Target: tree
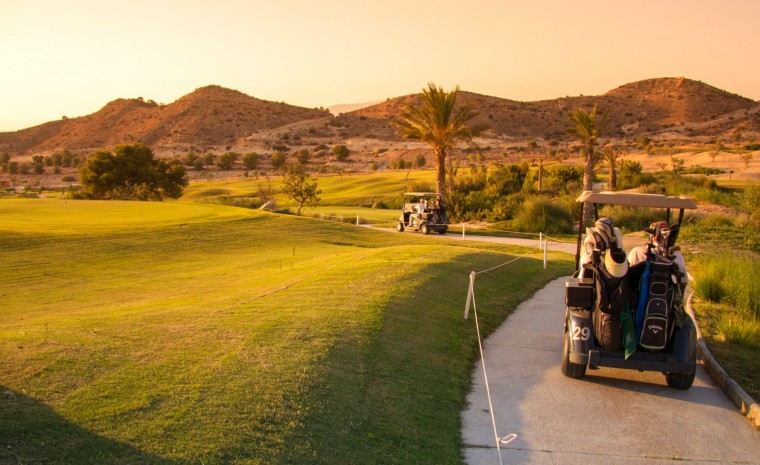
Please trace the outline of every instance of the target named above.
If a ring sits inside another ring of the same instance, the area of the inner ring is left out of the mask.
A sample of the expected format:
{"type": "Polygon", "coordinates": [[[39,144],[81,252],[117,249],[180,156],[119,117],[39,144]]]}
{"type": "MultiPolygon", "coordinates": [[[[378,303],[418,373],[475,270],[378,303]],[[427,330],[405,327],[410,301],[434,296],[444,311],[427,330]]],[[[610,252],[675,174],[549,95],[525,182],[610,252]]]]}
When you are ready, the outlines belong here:
{"type": "Polygon", "coordinates": [[[339,144],[334,146],[331,151],[335,157],[336,161],[344,161],[348,159],[350,154],[350,150],[343,144],[339,144]]]}
{"type": "Polygon", "coordinates": [[[299,163],[303,165],[308,164],[310,160],[311,156],[311,155],[308,149],[304,148],[299,150],[298,150],[295,155],[296,158],[299,163]]]}
{"type": "Polygon", "coordinates": [[[302,165],[298,164],[289,164],[284,167],[285,175],[283,180],[283,184],[282,192],[292,198],[299,205],[296,214],[300,215],[301,210],[304,205],[317,205],[321,199],[317,196],[322,192],[317,187],[317,180],[311,182],[311,178],[302,165]]]}
{"type": "MultiPolygon", "coordinates": [[[[570,115],[570,120],[573,126],[567,131],[581,140],[585,147],[585,165],[583,187],[585,191],[593,191],[594,170],[597,160],[596,148],[599,138],[604,132],[608,124],[608,120],[609,110],[604,110],[601,115],[597,115],[597,107],[595,104],[592,110],[589,114],[580,108],[574,111],[570,115]]],[[[592,212],[589,202],[584,207],[584,223],[590,223],[592,216],[592,212]]]]}
{"type": "Polygon", "coordinates": [[[231,170],[239,157],[239,154],[232,152],[226,152],[219,156],[217,162],[217,166],[222,170],[231,170]]]}
{"type": "Polygon", "coordinates": [[[434,151],[436,158],[437,177],[436,188],[437,193],[442,194],[446,193],[446,161],[448,152],[456,148],[458,143],[469,141],[486,130],[487,126],[483,125],[467,126],[468,122],[477,115],[472,105],[462,105],[455,113],[454,109],[459,86],[448,92],[431,82],[427,89],[423,89],[422,102],[421,106],[405,105],[401,118],[394,123],[401,128],[403,138],[410,140],[417,140],[427,143],[434,151]]]}
{"type": "Polygon", "coordinates": [[[711,159],[714,164],[715,160],[715,159],[722,149],[722,142],[720,138],[716,138],[715,141],[715,149],[714,151],[710,153],[711,159]]]}
{"type": "Polygon", "coordinates": [[[287,154],[283,152],[279,151],[274,151],[271,156],[271,164],[273,169],[278,170],[283,168],[286,162],[287,158],[287,154]]]}
{"type": "Polygon", "coordinates": [[[210,166],[214,165],[216,161],[216,157],[213,153],[209,152],[203,156],[203,161],[205,166],[210,166]]]}
{"type": "Polygon", "coordinates": [[[671,163],[673,170],[673,178],[677,177],[677,173],[683,168],[685,164],[685,160],[682,158],[676,157],[672,155],[671,156],[671,163]]]}
{"type": "Polygon", "coordinates": [[[242,160],[245,167],[250,170],[254,170],[258,167],[259,159],[260,157],[258,153],[254,152],[251,152],[244,155],[242,160]]]}
{"type": "Polygon", "coordinates": [[[423,168],[426,164],[426,158],[424,154],[420,153],[416,155],[415,165],[419,168],[423,168]]]}
{"type": "Polygon", "coordinates": [[[185,168],[179,163],[169,163],[154,159],[151,150],[141,143],[126,145],[116,145],[112,153],[107,151],[99,151],[88,158],[86,163],[79,168],[80,180],[82,187],[82,197],[92,199],[160,200],[164,196],[175,198],[179,197],[188,182],[185,176],[185,168]]]}
{"type": "Polygon", "coordinates": [[[745,167],[748,168],[753,158],[753,153],[749,152],[745,153],[740,153],[740,157],[745,164],[745,167]]]}
{"type": "Polygon", "coordinates": [[[195,166],[195,162],[199,159],[199,157],[195,152],[191,151],[187,153],[182,157],[183,163],[187,166],[191,167],[195,166]]]}
{"type": "Polygon", "coordinates": [[[608,167],[609,171],[609,191],[616,191],[617,181],[617,169],[618,161],[620,158],[620,150],[613,148],[605,148],[602,153],[603,158],[608,167]]]}

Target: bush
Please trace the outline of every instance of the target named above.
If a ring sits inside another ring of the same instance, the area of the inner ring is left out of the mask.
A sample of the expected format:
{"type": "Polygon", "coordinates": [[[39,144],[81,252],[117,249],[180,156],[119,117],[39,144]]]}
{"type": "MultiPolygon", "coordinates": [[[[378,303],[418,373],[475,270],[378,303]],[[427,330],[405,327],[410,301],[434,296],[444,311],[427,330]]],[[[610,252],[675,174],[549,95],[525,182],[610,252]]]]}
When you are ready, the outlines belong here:
{"type": "Polygon", "coordinates": [[[664,219],[664,211],[659,209],[654,209],[635,207],[623,207],[622,206],[605,206],[600,209],[599,216],[606,216],[612,219],[615,226],[619,227],[623,233],[642,231],[647,228],[652,222],[664,219]]]}
{"type": "Polygon", "coordinates": [[[282,168],[285,164],[287,159],[287,154],[280,151],[276,151],[272,153],[270,161],[273,169],[277,170],[282,168]]]}
{"type": "Polygon", "coordinates": [[[695,289],[696,295],[702,299],[714,302],[726,302],[735,306],[739,314],[744,318],[752,320],[760,319],[760,282],[757,278],[760,273],[760,262],[758,255],[751,253],[732,253],[718,256],[700,257],[693,272],[696,280],[695,289]]]}
{"type": "Polygon", "coordinates": [[[242,160],[245,167],[250,170],[254,170],[257,169],[260,157],[258,153],[255,152],[245,153],[242,160]]]}
{"type": "Polygon", "coordinates": [[[348,159],[350,154],[350,150],[343,144],[339,144],[334,146],[331,151],[334,156],[336,161],[344,161],[348,159]]]}
{"type": "Polygon", "coordinates": [[[558,205],[549,199],[543,198],[534,198],[524,203],[523,207],[517,215],[512,224],[515,229],[519,231],[534,232],[541,232],[549,234],[558,234],[571,233],[573,230],[573,222],[569,211],[558,205]]]}
{"type": "Polygon", "coordinates": [[[76,178],[73,176],[69,175],[62,177],[62,182],[76,182],[76,178]]]}

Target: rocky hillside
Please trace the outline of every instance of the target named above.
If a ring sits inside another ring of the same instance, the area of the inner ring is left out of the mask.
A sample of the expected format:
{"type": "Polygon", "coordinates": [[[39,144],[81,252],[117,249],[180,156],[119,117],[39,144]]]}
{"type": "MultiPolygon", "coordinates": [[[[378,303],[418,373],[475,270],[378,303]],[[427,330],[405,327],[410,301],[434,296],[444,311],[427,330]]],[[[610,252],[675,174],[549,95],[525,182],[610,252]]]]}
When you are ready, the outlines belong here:
{"type": "MultiPolygon", "coordinates": [[[[375,145],[401,140],[392,121],[398,118],[406,104],[420,102],[421,94],[398,97],[333,118],[327,110],[305,108],[257,99],[237,91],[215,86],[201,88],[171,104],[161,105],[140,99],[118,99],[109,103],[101,110],[88,116],[61,120],[14,132],[0,133],[0,151],[27,156],[66,148],[75,151],[88,151],[138,141],[148,144],[158,154],[173,156],[189,151],[270,151],[277,148],[343,143],[352,140],[375,141],[375,145]]],[[[599,96],[579,96],[532,102],[521,102],[464,91],[459,93],[458,104],[475,104],[479,115],[474,122],[490,125],[490,138],[504,140],[567,140],[568,114],[578,108],[589,110],[595,105],[610,112],[610,127],[607,135],[613,137],[649,135],[655,137],[731,137],[737,134],[756,137],[760,134],[760,103],[697,81],[683,78],[661,78],[626,84],[599,96]]],[[[368,141],[364,150],[376,149],[368,141]]]]}
{"type": "MultiPolygon", "coordinates": [[[[568,97],[532,102],[521,102],[461,91],[458,100],[458,104],[474,104],[480,114],[474,121],[489,125],[495,135],[519,138],[532,138],[561,139],[566,136],[569,112],[579,108],[590,111],[595,104],[601,109],[610,109],[610,136],[654,135],[668,131],[690,136],[707,136],[741,131],[760,132],[760,104],[750,99],[723,91],[703,83],[683,78],[663,78],[642,81],[624,85],[599,96],[568,97]]],[[[372,136],[390,139],[397,137],[390,122],[400,114],[405,104],[420,102],[420,94],[391,99],[376,105],[345,114],[340,117],[346,124],[351,136],[372,136]]]]}
{"type": "Polygon", "coordinates": [[[302,121],[331,117],[326,110],[310,109],[257,99],[237,91],[215,86],[208,86],[199,89],[168,105],[161,105],[140,99],[116,99],[97,112],[87,116],[56,121],[14,132],[0,133],[0,150],[15,153],[45,152],[63,148],[74,150],[108,148],[116,144],[141,141],[155,148],[171,147],[200,150],[217,146],[234,145],[238,140],[258,131],[280,127],[302,121]]]}

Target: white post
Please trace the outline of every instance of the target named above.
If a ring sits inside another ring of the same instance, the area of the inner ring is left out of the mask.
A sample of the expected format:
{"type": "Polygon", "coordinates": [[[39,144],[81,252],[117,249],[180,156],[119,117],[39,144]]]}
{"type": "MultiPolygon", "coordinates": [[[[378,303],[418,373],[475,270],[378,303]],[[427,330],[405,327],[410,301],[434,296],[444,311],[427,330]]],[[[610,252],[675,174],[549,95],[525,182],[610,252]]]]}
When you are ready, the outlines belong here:
{"type": "Polygon", "coordinates": [[[359,216],[357,213],[356,218],[356,225],[359,226],[359,216]]]}
{"type": "Polygon", "coordinates": [[[464,313],[464,320],[468,319],[469,311],[471,302],[473,298],[474,288],[474,282],[476,274],[473,270],[470,275],[470,279],[468,292],[466,305],[464,313]]]}
{"type": "Polygon", "coordinates": [[[547,257],[548,245],[546,240],[544,240],[543,251],[544,249],[543,266],[545,270],[547,267],[547,257]]]}
{"type": "Polygon", "coordinates": [[[540,232],[539,235],[539,249],[542,249],[543,245],[543,239],[542,232],[540,232]]]}
{"type": "Polygon", "coordinates": [[[462,239],[465,239],[465,224],[463,221],[462,226],[462,239]]]}

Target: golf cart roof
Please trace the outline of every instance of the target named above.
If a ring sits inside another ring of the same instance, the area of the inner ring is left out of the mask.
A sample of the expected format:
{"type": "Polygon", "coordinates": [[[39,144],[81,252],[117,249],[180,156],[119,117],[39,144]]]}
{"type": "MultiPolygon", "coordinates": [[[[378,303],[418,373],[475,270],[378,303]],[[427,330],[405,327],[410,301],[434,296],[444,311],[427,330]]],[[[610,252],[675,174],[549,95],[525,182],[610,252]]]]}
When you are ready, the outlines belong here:
{"type": "Polygon", "coordinates": [[[403,196],[414,196],[418,197],[431,196],[436,196],[440,197],[442,195],[432,192],[408,192],[403,194],[405,195],[403,196]]]}
{"type": "Polygon", "coordinates": [[[609,205],[616,205],[640,207],[684,209],[698,209],[696,204],[691,198],[672,196],[667,196],[659,194],[649,194],[625,192],[603,192],[597,193],[589,191],[585,191],[577,198],[577,202],[583,203],[588,202],[596,204],[609,205]]]}

